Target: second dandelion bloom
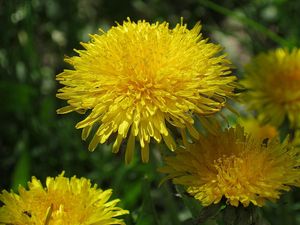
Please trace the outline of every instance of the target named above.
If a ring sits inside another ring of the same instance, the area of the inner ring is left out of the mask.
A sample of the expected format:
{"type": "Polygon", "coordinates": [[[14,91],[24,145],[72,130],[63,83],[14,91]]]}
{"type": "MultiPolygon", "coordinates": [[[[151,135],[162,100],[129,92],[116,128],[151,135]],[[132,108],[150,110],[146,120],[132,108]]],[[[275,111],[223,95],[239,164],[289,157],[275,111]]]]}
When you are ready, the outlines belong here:
{"type": "Polygon", "coordinates": [[[85,50],[75,50],[80,55],[65,59],[74,69],[66,70],[57,76],[57,80],[64,86],[59,90],[57,97],[67,101],[69,106],[59,109],[57,113],[68,113],[74,111],[82,112],[87,114],[86,118],[75,126],[82,129],[82,138],[87,139],[93,129],[92,139],[89,146],[89,150],[94,150],[99,143],[105,143],[111,136],[114,140],[113,152],[118,152],[122,141],[127,144],[125,156],[126,163],[131,161],[135,147],[135,139],[140,143],[142,160],[147,163],[149,156],[149,144],[152,139],[159,143],[163,141],[170,149],[175,150],[175,142],[169,129],[172,126],[180,129],[183,133],[187,131],[193,136],[197,137],[197,133],[194,127],[194,115],[211,115],[221,110],[225,105],[226,98],[233,95],[235,77],[230,74],[230,62],[220,52],[222,48],[203,39],[200,32],[201,27],[198,23],[191,29],[181,22],[171,29],[166,22],[152,24],[145,21],[133,22],[129,19],[105,32],[101,30],[100,34],[91,35],[91,41],[87,43],[81,43],[85,50]]]}
{"type": "Polygon", "coordinates": [[[89,225],[125,225],[124,220],[117,217],[130,213],[126,210],[124,210],[117,206],[119,199],[109,200],[112,194],[112,190],[102,190],[95,185],[92,186],[90,180],[83,178],[76,178],[75,176],[69,179],[62,174],[54,178],[50,177],[47,178],[45,188],[39,180],[33,177],[31,182],[28,183],[29,189],[27,190],[23,187],[19,186],[19,193],[3,191],[0,195],[0,200],[3,204],[0,208],[0,224],[29,225],[89,225]]]}
{"type": "Polygon", "coordinates": [[[176,151],[176,156],[170,156],[165,159],[166,166],[160,169],[160,171],[167,174],[167,179],[172,179],[174,183],[183,185],[187,188],[187,192],[191,194],[205,206],[219,203],[222,198],[226,199],[228,204],[235,206],[241,204],[246,207],[251,203],[258,206],[263,206],[266,200],[274,200],[278,199],[283,191],[289,191],[291,186],[300,186],[300,150],[289,146],[288,143],[280,143],[275,139],[271,139],[266,143],[259,139],[252,138],[252,136],[244,133],[243,127],[238,126],[235,128],[231,128],[224,131],[220,130],[218,134],[210,134],[205,137],[201,136],[198,142],[192,144],[188,144],[186,148],[182,148],[176,151]]]}
{"type": "Polygon", "coordinates": [[[300,49],[294,49],[291,51],[284,49],[278,49],[267,53],[262,53],[255,57],[245,68],[245,77],[241,82],[247,90],[244,96],[245,101],[249,108],[257,112],[258,118],[262,123],[269,123],[276,126],[280,126],[287,117],[292,127],[300,125],[300,49]]]}

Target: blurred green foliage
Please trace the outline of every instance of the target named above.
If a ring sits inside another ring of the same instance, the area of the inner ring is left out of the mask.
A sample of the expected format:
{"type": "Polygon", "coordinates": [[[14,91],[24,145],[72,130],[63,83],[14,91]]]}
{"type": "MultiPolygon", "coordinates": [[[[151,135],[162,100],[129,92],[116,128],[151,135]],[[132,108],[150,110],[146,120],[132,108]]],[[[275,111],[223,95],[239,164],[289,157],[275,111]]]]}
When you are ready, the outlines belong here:
{"type": "MultiPolygon", "coordinates": [[[[130,165],[125,165],[123,154],[112,155],[109,145],[100,146],[92,153],[87,151],[87,143],[81,141],[80,132],[73,127],[82,117],[76,114],[65,116],[56,115],[55,110],[65,104],[54,97],[59,85],[55,81],[55,75],[61,72],[68,67],[63,61],[64,55],[72,56],[74,48],[81,49],[80,42],[89,40],[88,34],[97,32],[99,26],[105,30],[117,22],[121,22],[129,16],[132,20],[143,19],[151,21],[169,21],[171,26],[180,21],[181,16],[190,28],[198,21],[202,22],[204,36],[222,44],[236,66],[235,74],[240,75],[243,66],[253,54],[283,45],[287,47],[299,46],[300,42],[299,16],[300,8],[300,1],[292,0],[229,0],[219,1],[195,0],[180,1],[140,0],[62,0],[1,0],[0,5],[0,78],[0,97],[1,101],[0,120],[0,153],[1,189],[17,189],[19,184],[25,185],[32,175],[44,180],[48,176],[55,176],[65,169],[67,176],[75,175],[89,177],[102,188],[113,188],[115,197],[122,198],[121,206],[131,211],[131,215],[126,217],[127,224],[149,225],[151,224],[178,225],[191,217],[191,212],[183,203],[186,197],[182,194],[183,200],[176,194],[175,187],[168,183],[158,186],[161,176],[155,171],[161,163],[159,146],[153,146],[150,163],[143,165],[137,157],[130,165]]],[[[298,191],[282,198],[278,204],[272,204],[264,210],[264,214],[272,225],[293,225],[300,224],[300,196],[298,191]]],[[[191,210],[193,214],[200,210],[195,208],[191,210]]]]}

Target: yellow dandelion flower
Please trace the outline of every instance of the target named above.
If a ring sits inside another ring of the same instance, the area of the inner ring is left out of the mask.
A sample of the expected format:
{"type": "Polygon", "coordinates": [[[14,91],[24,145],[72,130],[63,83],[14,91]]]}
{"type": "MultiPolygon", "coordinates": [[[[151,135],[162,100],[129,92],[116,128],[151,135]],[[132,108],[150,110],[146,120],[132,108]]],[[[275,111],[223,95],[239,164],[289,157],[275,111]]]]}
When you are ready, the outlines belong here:
{"type": "Polygon", "coordinates": [[[66,62],[73,66],[73,70],[66,70],[57,76],[57,80],[64,85],[58,92],[57,97],[67,101],[69,105],[58,110],[58,113],[68,113],[72,111],[85,112],[89,113],[85,119],[77,124],[75,128],[82,128],[82,137],[85,141],[93,128],[95,132],[89,146],[89,150],[94,150],[99,143],[106,143],[109,137],[115,139],[113,146],[113,152],[118,152],[122,141],[127,142],[125,161],[129,163],[133,155],[135,140],[139,141],[141,148],[142,161],[147,163],[149,156],[149,144],[152,139],[159,143],[162,139],[171,150],[175,150],[175,142],[168,127],[172,126],[188,132],[197,137],[197,132],[194,128],[194,113],[200,115],[209,115],[219,111],[225,104],[225,98],[232,95],[235,77],[230,74],[230,62],[220,53],[221,47],[202,38],[200,31],[201,27],[198,23],[190,31],[185,23],[178,24],[171,30],[167,22],[151,24],[145,21],[132,22],[129,18],[123,25],[118,24],[106,32],[100,30],[101,34],[91,35],[91,41],[87,43],[81,43],[85,50],[75,50],[80,55],[66,58],[66,62]]]}
{"type": "Polygon", "coordinates": [[[278,133],[277,128],[269,124],[263,124],[265,125],[260,124],[258,120],[254,118],[240,118],[237,123],[243,127],[244,127],[245,133],[249,134],[256,139],[261,140],[274,138],[278,136],[278,133]]]}
{"type": "Polygon", "coordinates": [[[260,54],[251,61],[245,68],[245,79],[241,81],[244,86],[248,90],[244,96],[249,108],[256,111],[258,115],[258,119],[264,123],[270,123],[276,126],[280,126],[286,116],[292,125],[293,126],[299,124],[300,120],[300,49],[295,49],[290,52],[284,49],[278,49],[276,50],[260,54]]]}
{"type": "Polygon", "coordinates": [[[29,225],[107,225],[116,224],[125,225],[122,219],[115,218],[121,215],[128,214],[128,211],[120,208],[116,206],[120,199],[108,201],[112,193],[111,189],[104,191],[96,187],[97,185],[92,186],[89,179],[83,178],[76,178],[75,176],[70,179],[64,177],[63,173],[55,178],[48,177],[46,180],[46,185],[45,189],[37,178],[33,177],[31,182],[28,183],[29,191],[21,186],[19,188],[19,194],[12,192],[3,191],[0,195],[0,200],[4,204],[0,209],[0,224],[29,225]]]}
{"type": "Polygon", "coordinates": [[[205,137],[201,135],[197,142],[192,144],[188,144],[186,148],[181,148],[176,151],[176,156],[170,156],[165,159],[166,165],[159,171],[167,174],[166,179],[172,179],[175,184],[180,184],[187,187],[187,192],[191,194],[205,206],[212,204],[217,204],[223,197],[228,201],[226,203],[236,207],[241,203],[245,208],[251,203],[258,206],[263,206],[266,200],[274,200],[278,199],[283,191],[289,191],[291,186],[300,186],[300,150],[293,148],[286,142],[281,144],[275,139],[271,139],[268,143],[262,144],[260,140],[255,139],[245,133],[242,127],[238,126],[235,128],[231,128],[214,135],[210,134],[205,137]]]}

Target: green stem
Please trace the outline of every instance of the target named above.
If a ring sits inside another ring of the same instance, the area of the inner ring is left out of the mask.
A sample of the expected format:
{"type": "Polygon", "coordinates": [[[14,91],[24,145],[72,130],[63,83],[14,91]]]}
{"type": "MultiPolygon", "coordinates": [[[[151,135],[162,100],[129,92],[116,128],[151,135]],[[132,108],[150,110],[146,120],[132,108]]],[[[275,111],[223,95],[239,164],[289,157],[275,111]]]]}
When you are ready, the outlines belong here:
{"type": "Polygon", "coordinates": [[[199,0],[199,3],[210,9],[219,13],[227,16],[242,22],[243,24],[248,26],[262,33],[263,33],[269,38],[278,44],[283,47],[291,47],[291,44],[283,38],[259,23],[241,14],[239,14],[231,10],[217,4],[209,0],[199,0]]]}

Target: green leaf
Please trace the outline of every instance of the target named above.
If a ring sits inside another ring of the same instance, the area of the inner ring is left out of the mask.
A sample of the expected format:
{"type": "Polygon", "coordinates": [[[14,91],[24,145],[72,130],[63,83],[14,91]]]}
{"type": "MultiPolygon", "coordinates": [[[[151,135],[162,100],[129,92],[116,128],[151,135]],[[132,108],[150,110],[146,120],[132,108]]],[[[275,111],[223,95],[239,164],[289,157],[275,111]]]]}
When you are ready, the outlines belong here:
{"type": "Polygon", "coordinates": [[[143,202],[142,206],[141,211],[139,214],[136,225],[154,225],[160,224],[158,221],[157,215],[155,210],[151,195],[151,191],[149,181],[146,177],[143,181],[142,188],[143,186],[143,202]]]}
{"type": "Polygon", "coordinates": [[[236,208],[232,206],[226,206],[226,207],[223,212],[223,220],[226,225],[229,224],[227,225],[233,224],[236,219],[236,208]]]}
{"type": "Polygon", "coordinates": [[[185,205],[190,211],[193,217],[195,218],[199,216],[200,212],[203,207],[201,205],[199,201],[198,201],[194,198],[186,194],[185,190],[182,186],[178,185],[176,185],[176,189],[183,201],[185,205]]]}
{"type": "Polygon", "coordinates": [[[223,208],[222,203],[217,203],[219,204],[212,204],[206,207],[203,207],[196,219],[195,224],[202,224],[206,222],[210,219],[212,219],[216,217],[220,212],[223,208]]]}
{"type": "Polygon", "coordinates": [[[176,185],[176,189],[180,196],[182,198],[185,205],[190,211],[192,215],[193,219],[190,219],[184,222],[184,224],[189,224],[187,223],[194,224],[202,224],[216,217],[224,208],[223,203],[221,202],[217,204],[213,204],[209,206],[205,207],[202,206],[199,201],[192,197],[186,194],[185,190],[182,186],[178,185],[176,185]]]}
{"type": "Polygon", "coordinates": [[[17,162],[12,175],[12,189],[15,191],[17,191],[20,184],[21,185],[24,187],[26,186],[28,181],[30,178],[30,156],[27,150],[24,148],[21,152],[21,154],[17,162]]]}
{"type": "Polygon", "coordinates": [[[268,223],[262,216],[259,211],[259,208],[255,206],[251,205],[247,207],[243,207],[243,206],[236,207],[228,205],[225,209],[224,212],[223,217],[225,224],[226,225],[268,225],[268,223]]]}

